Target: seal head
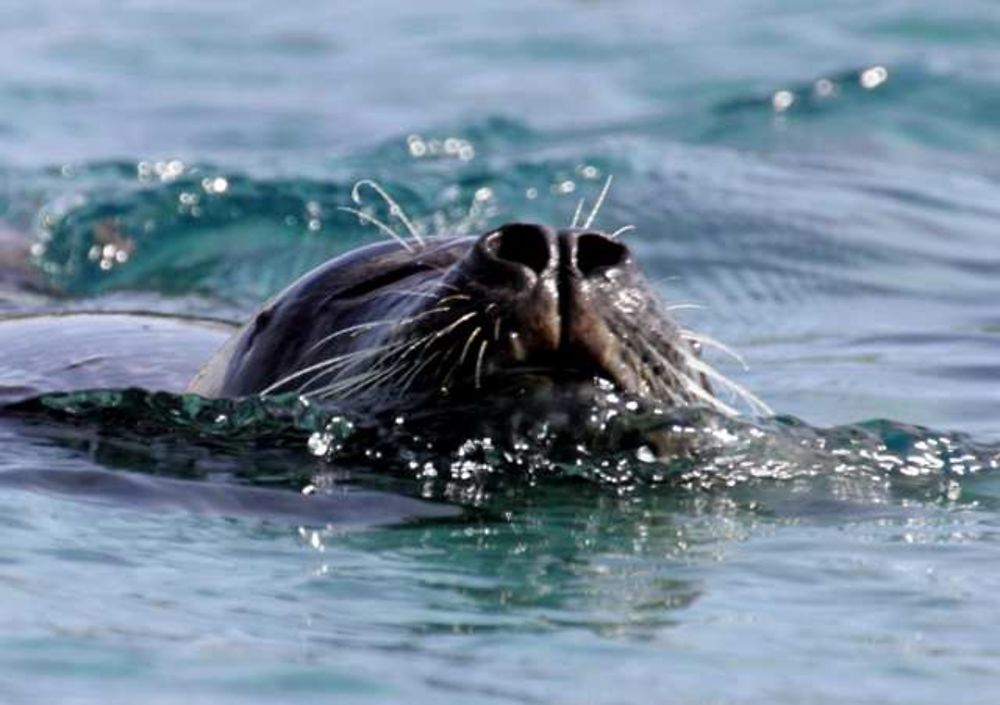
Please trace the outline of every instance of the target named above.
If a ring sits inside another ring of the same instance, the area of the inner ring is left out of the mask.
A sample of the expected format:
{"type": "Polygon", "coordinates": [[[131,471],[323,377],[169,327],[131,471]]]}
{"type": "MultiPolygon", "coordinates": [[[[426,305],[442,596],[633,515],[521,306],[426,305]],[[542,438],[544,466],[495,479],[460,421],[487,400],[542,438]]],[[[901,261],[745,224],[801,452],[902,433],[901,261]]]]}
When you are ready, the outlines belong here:
{"type": "Polygon", "coordinates": [[[510,223],[479,237],[441,238],[415,250],[389,242],[361,248],[316,268],[269,302],[225,345],[189,385],[188,391],[210,397],[237,397],[254,394],[297,393],[379,408],[419,405],[434,399],[470,398],[499,390],[517,393],[548,386],[609,384],[621,391],[668,406],[713,400],[694,347],[681,333],[640,272],[627,246],[609,235],[591,229],[556,230],[532,223],[510,223]]]}

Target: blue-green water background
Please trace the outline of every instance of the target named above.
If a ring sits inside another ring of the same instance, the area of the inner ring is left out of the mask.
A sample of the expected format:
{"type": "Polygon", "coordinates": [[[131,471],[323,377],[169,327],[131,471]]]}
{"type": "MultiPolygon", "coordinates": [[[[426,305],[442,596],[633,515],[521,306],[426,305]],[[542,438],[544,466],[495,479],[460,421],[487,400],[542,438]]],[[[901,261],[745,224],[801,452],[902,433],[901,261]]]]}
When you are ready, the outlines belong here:
{"type": "MultiPolygon", "coordinates": [[[[613,2],[337,3],[40,0],[0,6],[0,209],[6,230],[32,237],[37,266],[81,308],[137,309],[241,319],[265,296],[314,263],[376,236],[339,211],[356,179],[378,178],[428,227],[477,228],[515,218],[567,223],[581,193],[593,199],[606,173],[617,179],[599,224],[637,227],[626,237],[666,300],[701,304],[683,320],[740,350],[751,369],[720,365],[780,411],[819,426],[884,417],[990,441],[1000,437],[1000,11],[994,0],[826,2],[723,0],[699,4],[642,0],[613,2]]],[[[701,493],[654,486],[623,496],[602,488],[541,488],[511,506],[507,521],[444,523],[353,531],[83,502],[7,488],[0,492],[0,699],[4,702],[129,702],[796,703],[994,703],[1000,695],[999,479],[986,472],[933,491],[890,477],[803,479],[701,493]]],[[[101,466],[101,455],[58,444],[11,423],[0,426],[2,469],[101,466]]],[[[14,312],[32,310],[31,299],[3,304],[14,312]]]]}

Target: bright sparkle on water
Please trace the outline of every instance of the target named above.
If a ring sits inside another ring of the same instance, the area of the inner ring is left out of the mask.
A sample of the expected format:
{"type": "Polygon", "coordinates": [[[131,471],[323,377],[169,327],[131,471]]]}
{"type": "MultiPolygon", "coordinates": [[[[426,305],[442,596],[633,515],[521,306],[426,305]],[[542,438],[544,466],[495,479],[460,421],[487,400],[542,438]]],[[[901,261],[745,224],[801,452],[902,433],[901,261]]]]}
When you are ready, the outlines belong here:
{"type": "Polygon", "coordinates": [[[889,76],[888,71],[884,66],[874,66],[862,72],[859,78],[860,85],[867,90],[872,90],[879,87],[887,81],[889,76]]]}

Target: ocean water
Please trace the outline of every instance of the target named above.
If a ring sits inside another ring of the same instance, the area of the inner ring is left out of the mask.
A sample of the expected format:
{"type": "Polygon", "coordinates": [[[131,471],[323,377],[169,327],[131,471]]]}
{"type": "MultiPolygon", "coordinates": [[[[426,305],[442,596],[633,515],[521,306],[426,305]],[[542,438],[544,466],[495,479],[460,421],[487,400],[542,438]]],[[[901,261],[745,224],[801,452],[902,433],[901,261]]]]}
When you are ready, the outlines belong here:
{"type": "MultiPolygon", "coordinates": [[[[699,305],[676,313],[683,323],[739,351],[748,368],[720,355],[711,361],[770,405],[776,416],[729,421],[695,413],[666,421],[710,442],[692,461],[664,468],[614,444],[618,426],[591,428],[589,461],[553,440],[520,465],[505,461],[480,441],[474,459],[427,450],[404,428],[379,440],[296,403],[213,405],[148,389],[46,397],[0,412],[0,703],[109,703],[636,703],[995,703],[1000,695],[1000,468],[1000,9],[993,0],[836,2],[724,0],[698,4],[647,0],[364,3],[156,0],[10,0],[0,9],[0,241],[30,247],[29,286],[0,291],[4,317],[42,311],[137,311],[237,322],[291,279],[320,261],[380,236],[341,210],[359,179],[382,182],[426,232],[475,232],[517,218],[567,225],[581,196],[592,204],[608,174],[615,180],[597,224],[636,227],[624,237],[665,301],[699,305]]],[[[3,373],[17,356],[66,343],[26,333],[0,335],[3,373]]]]}

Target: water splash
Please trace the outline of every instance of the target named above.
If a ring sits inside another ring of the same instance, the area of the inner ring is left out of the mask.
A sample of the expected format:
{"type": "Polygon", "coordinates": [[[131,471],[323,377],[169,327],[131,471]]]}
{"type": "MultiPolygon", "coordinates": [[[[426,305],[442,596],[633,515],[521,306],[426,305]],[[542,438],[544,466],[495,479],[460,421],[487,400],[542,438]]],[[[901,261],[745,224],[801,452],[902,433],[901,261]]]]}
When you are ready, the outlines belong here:
{"type": "Polygon", "coordinates": [[[135,456],[129,466],[149,472],[207,476],[216,453],[228,457],[279,455],[281,459],[257,476],[252,470],[240,470],[244,481],[302,488],[330,471],[399,479],[421,496],[480,505],[498,492],[550,483],[583,482],[621,495],[660,485],[676,491],[709,491],[750,485],[840,481],[869,488],[903,486],[937,497],[954,497],[964,479],[995,470],[1000,462],[1000,447],[976,442],[966,436],[881,420],[818,430],[795,418],[732,419],[698,407],[674,411],[641,411],[633,400],[615,397],[574,406],[561,403],[539,407],[521,400],[496,400],[494,408],[478,410],[478,423],[470,428],[468,409],[435,409],[383,418],[367,417],[293,396],[232,401],[132,390],[108,390],[43,396],[8,408],[5,413],[32,419],[37,433],[65,437],[67,425],[81,438],[99,439],[109,453],[127,446],[135,456]],[[319,458],[325,463],[300,472],[304,458],[319,458]],[[135,449],[136,438],[148,451],[135,449]]]}

